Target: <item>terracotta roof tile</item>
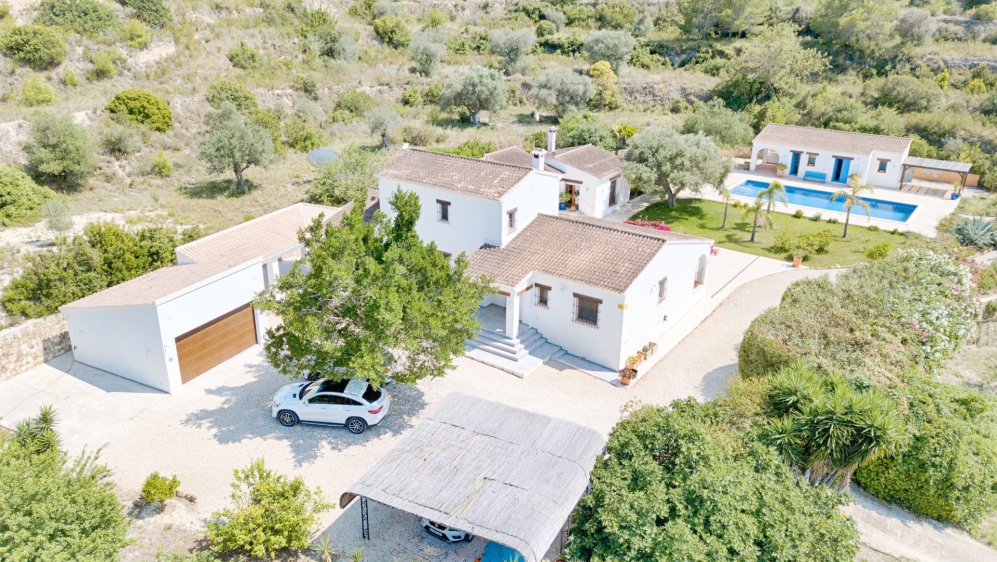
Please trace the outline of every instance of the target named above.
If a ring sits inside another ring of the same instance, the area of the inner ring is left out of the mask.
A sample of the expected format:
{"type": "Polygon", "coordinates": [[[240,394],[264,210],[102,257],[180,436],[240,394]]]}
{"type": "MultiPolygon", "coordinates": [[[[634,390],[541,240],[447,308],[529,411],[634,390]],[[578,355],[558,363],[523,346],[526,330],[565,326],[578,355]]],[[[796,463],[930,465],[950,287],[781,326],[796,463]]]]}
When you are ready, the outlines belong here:
{"type": "MultiPolygon", "coordinates": [[[[512,146],[483,155],[483,160],[519,166],[532,167],[532,155],[515,146],[512,146]]],[[[545,164],[545,171],[559,174],[563,172],[552,167],[548,164],[545,164]]]]}
{"type": "Polygon", "coordinates": [[[399,180],[484,198],[498,200],[519,183],[532,171],[531,167],[514,165],[415,149],[409,149],[378,173],[379,178],[399,180]]]}
{"type": "Polygon", "coordinates": [[[310,225],[316,217],[324,214],[326,220],[338,222],[351,206],[335,207],[305,203],[299,203],[207,236],[177,248],[177,253],[187,257],[194,262],[233,261],[243,261],[257,257],[268,258],[285,252],[298,245],[298,231],[310,225]]]}
{"type": "Polygon", "coordinates": [[[902,154],[912,142],[907,138],[810,127],[805,127],[770,123],[755,137],[754,142],[759,144],[783,146],[801,149],[836,151],[847,154],[866,155],[875,150],[902,154]]]}
{"type": "Polygon", "coordinates": [[[503,248],[482,248],[470,257],[469,274],[473,276],[488,276],[505,286],[515,286],[532,272],[539,272],[572,280],[622,293],[627,289],[668,241],[693,240],[707,240],[702,238],[676,233],[666,232],[589,217],[571,217],[540,214],[519,234],[503,248]]]}
{"type": "Polygon", "coordinates": [[[158,300],[184,291],[189,288],[232,271],[245,269],[248,265],[258,267],[259,259],[240,262],[215,262],[168,266],[154,271],[70,303],[59,308],[81,308],[115,306],[129,306],[151,304],[158,300]]]}
{"type": "Polygon", "coordinates": [[[608,151],[590,144],[580,146],[554,150],[553,158],[598,178],[604,178],[618,173],[622,170],[621,160],[618,156],[608,151]]]}

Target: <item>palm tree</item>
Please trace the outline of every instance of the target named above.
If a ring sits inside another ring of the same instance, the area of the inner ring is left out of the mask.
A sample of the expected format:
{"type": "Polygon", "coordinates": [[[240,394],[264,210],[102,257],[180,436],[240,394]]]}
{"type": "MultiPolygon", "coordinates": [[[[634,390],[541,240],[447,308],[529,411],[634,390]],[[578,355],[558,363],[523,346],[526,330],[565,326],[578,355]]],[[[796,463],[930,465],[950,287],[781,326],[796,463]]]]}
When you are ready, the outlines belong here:
{"type": "Polygon", "coordinates": [[[785,188],[779,181],[773,181],[769,186],[758,193],[756,200],[759,202],[766,201],[766,214],[771,213],[777,199],[782,201],[785,204],[787,204],[787,200],[785,196],[785,188]]]}
{"type": "Polygon", "coordinates": [[[843,238],[847,237],[848,229],[852,207],[857,204],[864,210],[868,217],[871,210],[869,204],[861,198],[859,194],[864,191],[873,191],[873,186],[860,183],[861,177],[859,174],[853,174],[849,176],[849,190],[840,190],[834,193],[829,197],[830,201],[844,200],[844,207],[846,211],[846,219],[844,226],[843,238]]]}
{"type": "Polygon", "coordinates": [[[756,233],[759,223],[761,223],[763,228],[767,229],[773,225],[771,219],[767,213],[763,213],[764,208],[764,204],[761,200],[757,200],[754,204],[747,207],[741,218],[753,216],[752,229],[750,240],[750,242],[755,242],[756,233]]]}
{"type": "Polygon", "coordinates": [[[619,154],[619,151],[626,148],[629,141],[637,132],[637,127],[635,126],[624,124],[620,124],[612,130],[612,135],[615,142],[615,147],[614,154],[619,154]]]}
{"type": "Polygon", "coordinates": [[[721,228],[724,229],[726,228],[727,219],[728,215],[728,206],[732,195],[729,189],[725,185],[721,185],[717,187],[717,188],[724,201],[724,209],[723,220],[721,228]]]}

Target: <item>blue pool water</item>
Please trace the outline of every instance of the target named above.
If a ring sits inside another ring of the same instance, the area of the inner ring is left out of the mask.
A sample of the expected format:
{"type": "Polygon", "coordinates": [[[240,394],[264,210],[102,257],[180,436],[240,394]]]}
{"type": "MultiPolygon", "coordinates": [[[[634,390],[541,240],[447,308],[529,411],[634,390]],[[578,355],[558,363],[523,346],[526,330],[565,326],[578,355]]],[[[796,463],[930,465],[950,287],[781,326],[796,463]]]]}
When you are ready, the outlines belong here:
{"type": "MultiPolygon", "coordinates": [[[[833,192],[786,185],[785,190],[786,201],[791,205],[803,206],[832,211],[844,212],[844,200],[831,201],[829,197],[833,192]]],[[[916,209],[916,205],[900,203],[877,199],[861,197],[869,206],[869,215],[874,218],[903,222],[907,221],[916,209]]],[[[731,189],[731,194],[755,198],[764,189],[769,188],[769,183],[755,180],[747,180],[743,183],[738,185],[731,189]]],[[[853,215],[865,215],[864,209],[858,208],[853,208],[853,215]]]]}

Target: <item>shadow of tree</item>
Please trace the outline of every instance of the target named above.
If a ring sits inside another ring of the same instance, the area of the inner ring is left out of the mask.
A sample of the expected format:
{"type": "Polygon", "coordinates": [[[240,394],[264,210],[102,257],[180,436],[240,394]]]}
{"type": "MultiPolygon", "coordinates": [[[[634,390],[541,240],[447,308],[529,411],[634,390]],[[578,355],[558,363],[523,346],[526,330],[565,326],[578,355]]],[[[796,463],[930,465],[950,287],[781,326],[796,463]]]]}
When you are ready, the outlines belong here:
{"type": "Polygon", "coordinates": [[[300,465],[317,459],[327,446],[334,451],[343,451],[355,446],[362,447],[373,438],[384,435],[398,435],[409,429],[426,406],[423,393],[418,387],[395,384],[387,388],[392,400],[389,413],[380,425],[368,428],[363,434],[355,435],[343,428],[300,424],[290,428],[282,426],[271,416],[270,401],[277,390],[292,381],[276,372],[270,365],[261,360],[246,365],[245,375],[240,384],[206,389],[204,394],[221,398],[222,404],[192,412],[183,421],[184,425],[210,430],[214,440],[221,444],[232,444],[250,440],[278,441],[286,443],[295,463],[300,465]]]}
{"type": "Polygon", "coordinates": [[[216,199],[220,197],[224,197],[231,198],[244,196],[261,186],[249,180],[245,180],[244,185],[245,192],[241,193],[236,192],[236,181],[233,179],[219,179],[206,181],[184,186],[179,189],[180,193],[189,198],[194,199],[216,199]]]}

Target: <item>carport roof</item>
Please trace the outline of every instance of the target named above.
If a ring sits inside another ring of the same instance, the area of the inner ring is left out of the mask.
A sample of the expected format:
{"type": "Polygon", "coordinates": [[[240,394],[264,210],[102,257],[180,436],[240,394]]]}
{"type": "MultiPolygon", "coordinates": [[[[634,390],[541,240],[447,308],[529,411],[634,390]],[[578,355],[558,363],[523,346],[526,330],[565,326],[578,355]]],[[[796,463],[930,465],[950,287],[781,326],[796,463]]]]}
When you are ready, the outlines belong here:
{"type": "Polygon", "coordinates": [[[586,489],[596,458],[604,449],[604,438],[594,430],[571,422],[461,393],[451,393],[341,496],[340,503],[343,508],[359,496],[457,528],[516,549],[529,562],[539,562],[556,538],[586,489]]]}
{"type": "Polygon", "coordinates": [[[958,173],[969,173],[972,167],[971,163],[933,159],[920,157],[908,157],[903,161],[903,165],[913,167],[944,171],[950,171],[958,173]]]}
{"type": "Polygon", "coordinates": [[[260,257],[265,259],[285,253],[299,246],[298,231],[309,226],[319,215],[324,215],[324,219],[337,225],[343,214],[351,206],[337,207],[305,203],[298,203],[207,236],[176,248],[178,257],[183,256],[194,262],[229,262],[260,257]]]}
{"type": "Polygon", "coordinates": [[[218,262],[175,265],[159,269],[62,306],[59,309],[88,308],[153,304],[170,297],[188,292],[231,272],[244,269],[249,266],[258,266],[260,259],[239,262],[218,262]]]}

